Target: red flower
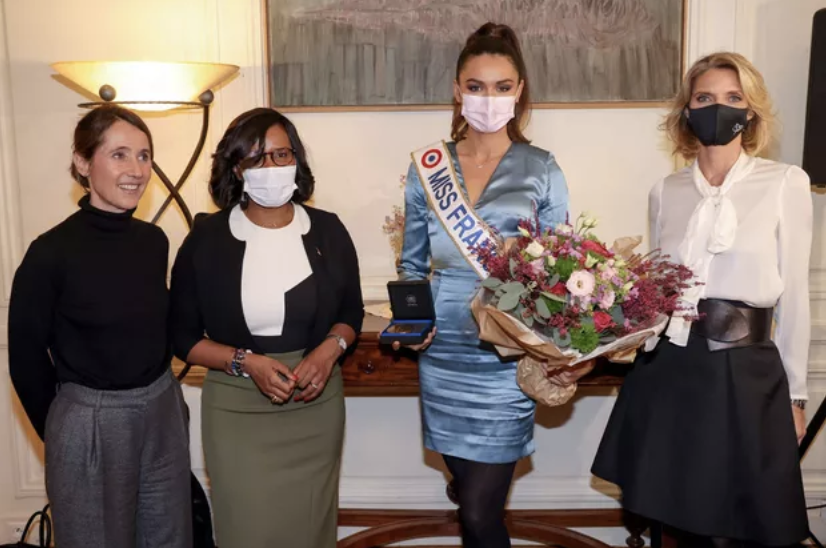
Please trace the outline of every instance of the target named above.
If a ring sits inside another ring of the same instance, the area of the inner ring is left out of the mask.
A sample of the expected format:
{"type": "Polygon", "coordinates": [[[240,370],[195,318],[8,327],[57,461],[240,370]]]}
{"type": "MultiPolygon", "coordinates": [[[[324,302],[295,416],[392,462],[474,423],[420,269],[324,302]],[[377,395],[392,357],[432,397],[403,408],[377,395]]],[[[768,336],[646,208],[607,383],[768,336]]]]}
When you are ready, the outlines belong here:
{"type": "Polygon", "coordinates": [[[551,288],[549,292],[554,295],[563,296],[567,295],[567,290],[566,285],[559,281],[556,285],[551,288]]]}
{"type": "Polygon", "coordinates": [[[581,248],[586,251],[594,253],[600,255],[604,257],[612,257],[613,255],[610,251],[606,249],[603,245],[598,242],[589,239],[585,239],[581,244],[581,248]]]}
{"type": "Polygon", "coordinates": [[[611,316],[607,313],[603,311],[596,311],[593,316],[594,324],[595,328],[598,333],[606,330],[616,325],[611,316]]]}

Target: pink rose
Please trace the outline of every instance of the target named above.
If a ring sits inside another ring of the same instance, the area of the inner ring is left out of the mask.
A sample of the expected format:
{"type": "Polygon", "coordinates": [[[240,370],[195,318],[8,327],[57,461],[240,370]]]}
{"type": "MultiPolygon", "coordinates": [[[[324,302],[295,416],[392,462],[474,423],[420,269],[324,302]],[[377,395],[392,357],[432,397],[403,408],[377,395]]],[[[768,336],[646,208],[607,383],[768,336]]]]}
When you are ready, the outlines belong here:
{"type": "Polygon", "coordinates": [[[566,284],[568,291],[573,295],[577,297],[588,297],[593,293],[595,286],[595,277],[590,272],[583,270],[579,270],[572,273],[566,284]]]}

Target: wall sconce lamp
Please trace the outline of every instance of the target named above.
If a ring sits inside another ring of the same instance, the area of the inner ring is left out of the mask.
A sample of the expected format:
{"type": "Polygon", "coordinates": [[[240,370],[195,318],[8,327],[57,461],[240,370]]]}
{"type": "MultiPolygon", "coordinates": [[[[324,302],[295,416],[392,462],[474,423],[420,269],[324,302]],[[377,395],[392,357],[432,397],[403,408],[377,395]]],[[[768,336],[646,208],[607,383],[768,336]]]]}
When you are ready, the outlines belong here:
{"type": "Polygon", "coordinates": [[[75,61],[53,63],[51,67],[64,78],[100,100],[78,104],[84,108],[93,108],[105,104],[118,104],[137,111],[165,111],[175,109],[202,109],[202,123],[199,139],[187,165],[175,185],[153,159],[153,169],[170,194],[150,222],[156,224],[173,199],[186,220],[188,227],[192,226],[192,214],[180,194],[180,190],[189,176],[204,146],[209,124],[209,107],[214,98],[213,89],[238,72],[239,67],[235,65],[211,63],[129,61],[120,62],[75,61]]]}

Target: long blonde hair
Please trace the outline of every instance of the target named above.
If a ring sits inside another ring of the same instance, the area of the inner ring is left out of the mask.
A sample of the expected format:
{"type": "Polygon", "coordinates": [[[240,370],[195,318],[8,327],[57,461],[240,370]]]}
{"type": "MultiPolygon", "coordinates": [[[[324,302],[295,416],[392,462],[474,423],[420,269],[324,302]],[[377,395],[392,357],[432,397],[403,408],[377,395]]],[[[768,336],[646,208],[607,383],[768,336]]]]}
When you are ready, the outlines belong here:
{"type": "Polygon", "coordinates": [[[759,71],[742,55],[730,52],[717,52],[704,57],[695,62],[684,77],[681,86],[661,127],[666,133],[672,144],[672,152],[689,160],[696,157],[701,146],[700,142],[688,126],[684,113],[690,102],[696,79],[710,69],[729,69],[736,73],[749,108],[753,116],[742,135],[742,146],[746,153],[754,156],[765,149],[772,139],[775,123],[775,117],[770,97],[763,78],[759,71]]]}

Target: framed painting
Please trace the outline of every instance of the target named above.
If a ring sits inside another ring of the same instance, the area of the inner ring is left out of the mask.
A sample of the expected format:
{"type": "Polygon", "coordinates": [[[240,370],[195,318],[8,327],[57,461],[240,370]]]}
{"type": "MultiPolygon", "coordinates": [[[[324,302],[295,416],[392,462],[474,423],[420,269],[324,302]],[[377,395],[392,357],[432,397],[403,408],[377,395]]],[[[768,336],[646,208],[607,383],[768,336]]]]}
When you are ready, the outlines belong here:
{"type": "Polygon", "coordinates": [[[534,107],[580,108],[585,107],[660,106],[677,92],[682,70],[687,0],[265,0],[269,105],[288,110],[398,110],[450,108],[457,59],[467,37],[485,22],[505,23],[514,28],[521,41],[531,85],[534,107]]]}

